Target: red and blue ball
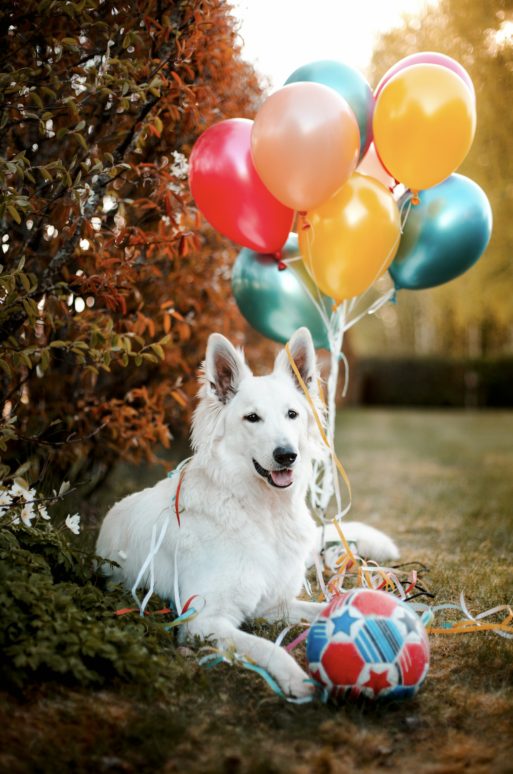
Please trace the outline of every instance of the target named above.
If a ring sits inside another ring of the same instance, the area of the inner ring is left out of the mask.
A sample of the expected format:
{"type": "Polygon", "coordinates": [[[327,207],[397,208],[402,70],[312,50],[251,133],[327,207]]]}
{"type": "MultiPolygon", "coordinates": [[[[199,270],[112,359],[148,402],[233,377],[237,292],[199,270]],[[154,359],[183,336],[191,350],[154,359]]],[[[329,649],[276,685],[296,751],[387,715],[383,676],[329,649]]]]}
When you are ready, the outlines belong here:
{"type": "Polygon", "coordinates": [[[362,696],[372,700],[396,700],[412,698],[422,686],[429,668],[430,652],[428,636],[419,616],[404,602],[384,592],[364,589],[350,591],[334,598],[313,624],[309,632],[307,642],[307,658],[311,677],[324,688],[332,699],[339,700],[344,698],[354,701],[362,696]]]}

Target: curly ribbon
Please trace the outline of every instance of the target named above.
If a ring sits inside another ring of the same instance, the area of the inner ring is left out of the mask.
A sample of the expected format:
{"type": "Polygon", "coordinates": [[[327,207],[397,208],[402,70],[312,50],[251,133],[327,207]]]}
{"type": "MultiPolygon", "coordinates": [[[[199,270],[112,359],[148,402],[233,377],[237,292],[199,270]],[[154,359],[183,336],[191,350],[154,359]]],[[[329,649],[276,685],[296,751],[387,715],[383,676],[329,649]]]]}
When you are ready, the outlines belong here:
{"type": "MultiPolygon", "coordinates": [[[[280,688],[272,676],[263,668],[259,666],[246,654],[242,655],[237,652],[232,642],[228,640],[228,650],[210,647],[205,647],[201,649],[210,653],[199,660],[199,664],[205,668],[211,668],[223,662],[227,663],[233,666],[237,664],[247,669],[254,671],[264,678],[273,691],[280,697],[291,703],[302,704],[312,701],[313,696],[304,697],[299,699],[286,696],[280,688]]],[[[316,684],[314,680],[308,679],[303,682],[313,683],[316,684]]]]}
{"type": "MultiPolygon", "coordinates": [[[[164,511],[161,511],[153,526],[150,547],[150,551],[140,570],[135,582],[131,590],[131,593],[138,606],[141,616],[143,616],[148,602],[154,592],[155,584],[155,558],[161,546],[167,531],[170,521],[171,512],[173,501],[175,504],[175,511],[179,526],[180,528],[179,508],[178,503],[180,490],[186,467],[191,458],[187,458],[175,470],[171,472],[170,477],[179,473],[181,474],[177,490],[170,503],[167,515],[157,541],[157,527],[159,519],[164,511]],[[136,592],[143,579],[149,567],[150,574],[150,582],[148,591],[142,601],[140,602],[136,592]]],[[[177,580],[177,551],[179,543],[178,538],[175,554],[175,595],[178,589],[177,580]]],[[[182,613],[179,598],[179,595],[175,600],[179,617],[182,613]]]]}
{"type": "MultiPolygon", "coordinates": [[[[193,595],[186,603],[180,615],[172,622],[163,626],[164,630],[168,630],[184,623],[194,620],[205,607],[205,601],[201,596],[204,605],[198,610],[190,605],[193,600],[199,597],[199,595],[193,595]]],[[[114,612],[114,615],[119,616],[134,612],[140,612],[138,608],[125,608],[114,612]]],[[[156,611],[152,614],[167,614],[175,612],[170,608],[160,610],[156,611]]],[[[151,615],[151,611],[144,611],[144,615],[151,615]]]]}

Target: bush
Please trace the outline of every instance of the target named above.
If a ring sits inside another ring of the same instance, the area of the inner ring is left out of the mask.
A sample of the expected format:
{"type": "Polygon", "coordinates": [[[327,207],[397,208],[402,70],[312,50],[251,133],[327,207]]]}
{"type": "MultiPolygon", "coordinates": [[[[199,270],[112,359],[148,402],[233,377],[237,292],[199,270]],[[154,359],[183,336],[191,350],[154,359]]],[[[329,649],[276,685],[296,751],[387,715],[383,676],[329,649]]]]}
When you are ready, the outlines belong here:
{"type": "Polygon", "coordinates": [[[457,361],[441,358],[367,358],[358,362],[355,369],[355,386],[352,392],[354,402],[366,405],[424,406],[484,408],[501,408],[513,406],[513,358],[487,359],[463,361],[457,361]]]}
{"type": "Polygon", "coordinates": [[[65,470],[73,480],[93,463],[103,470],[120,456],[135,462],[152,458],[152,444],[169,445],[170,431],[181,431],[190,419],[191,400],[197,389],[195,373],[203,357],[206,338],[214,330],[225,330],[238,315],[230,288],[230,267],[234,254],[233,246],[204,224],[192,201],[187,184],[187,157],[197,137],[213,123],[233,116],[253,117],[262,91],[252,67],[241,59],[236,22],[224,0],[111,0],[70,3],[65,0],[0,0],[0,230],[1,257],[0,278],[0,449],[4,450],[0,479],[22,462],[30,461],[32,482],[50,450],[55,475],[65,470]]]}
{"type": "MultiPolygon", "coordinates": [[[[13,524],[11,510],[0,520],[0,648],[2,655],[0,662],[0,684],[23,686],[30,682],[55,679],[84,684],[101,684],[116,678],[163,687],[170,684],[183,670],[175,656],[172,632],[166,632],[163,627],[170,622],[170,614],[142,618],[136,613],[117,616],[114,611],[134,606],[134,600],[119,587],[102,588],[102,581],[92,571],[93,557],[75,549],[63,531],[59,531],[40,518],[33,526],[13,524]]],[[[164,609],[166,605],[155,594],[150,601],[149,610],[164,609]]]]}

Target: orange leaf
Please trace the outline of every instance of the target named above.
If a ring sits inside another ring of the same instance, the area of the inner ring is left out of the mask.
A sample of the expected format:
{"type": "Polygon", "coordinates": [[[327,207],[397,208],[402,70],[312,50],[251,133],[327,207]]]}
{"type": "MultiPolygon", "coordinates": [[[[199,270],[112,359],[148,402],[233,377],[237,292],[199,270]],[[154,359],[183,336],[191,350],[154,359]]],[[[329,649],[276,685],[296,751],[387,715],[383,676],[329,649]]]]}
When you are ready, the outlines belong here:
{"type": "Polygon", "coordinates": [[[179,249],[179,254],[181,257],[185,257],[188,253],[189,249],[188,245],[187,240],[184,236],[180,238],[179,249]]]}
{"type": "Polygon", "coordinates": [[[180,405],[184,407],[187,405],[187,401],[176,391],[174,391],[174,390],[170,392],[173,397],[180,405]]]}

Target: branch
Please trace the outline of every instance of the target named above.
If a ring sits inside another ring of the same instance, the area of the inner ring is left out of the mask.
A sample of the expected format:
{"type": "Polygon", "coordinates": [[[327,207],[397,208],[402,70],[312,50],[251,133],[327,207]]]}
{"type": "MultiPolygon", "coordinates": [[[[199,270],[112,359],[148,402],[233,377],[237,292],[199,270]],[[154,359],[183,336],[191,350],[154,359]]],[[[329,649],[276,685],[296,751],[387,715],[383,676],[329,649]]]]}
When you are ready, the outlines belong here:
{"type": "Polygon", "coordinates": [[[55,442],[45,441],[37,437],[28,437],[14,430],[15,434],[19,439],[35,443],[35,444],[47,446],[60,446],[75,443],[79,443],[88,440],[93,437],[98,433],[110,422],[110,418],[88,435],[72,440],[71,440],[75,433],[71,433],[65,441],[55,442]]]}

